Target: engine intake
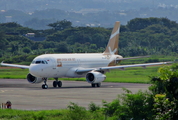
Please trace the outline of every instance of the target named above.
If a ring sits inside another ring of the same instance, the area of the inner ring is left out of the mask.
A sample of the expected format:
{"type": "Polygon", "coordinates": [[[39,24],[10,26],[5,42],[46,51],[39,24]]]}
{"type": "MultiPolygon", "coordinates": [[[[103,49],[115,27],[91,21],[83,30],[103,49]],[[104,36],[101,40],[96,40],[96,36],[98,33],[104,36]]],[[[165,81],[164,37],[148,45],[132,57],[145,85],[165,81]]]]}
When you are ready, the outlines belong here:
{"type": "Polygon", "coordinates": [[[28,82],[33,84],[40,83],[44,81],[44,78],[38,78],[34,76],[29,73],[28,72],[27,78],[28,82]]]}
{"type": "Polygon", "coordinates": [[[88,83],[99,83],[105,80],[106,78],[107,77],[103,74],[99,72],[89,72],[88,74],[87,72],[86,79],[88,83]]]}

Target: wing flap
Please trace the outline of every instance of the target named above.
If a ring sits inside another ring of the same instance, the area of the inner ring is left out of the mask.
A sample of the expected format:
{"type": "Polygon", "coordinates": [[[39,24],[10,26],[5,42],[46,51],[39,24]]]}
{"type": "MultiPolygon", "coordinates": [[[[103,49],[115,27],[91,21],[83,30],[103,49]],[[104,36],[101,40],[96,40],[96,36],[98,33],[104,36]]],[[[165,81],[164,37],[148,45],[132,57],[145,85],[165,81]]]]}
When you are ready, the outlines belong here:
{"type": "Polygon", "coordinates": [[[132,67],[142,67],[151,66],[160,65],[169,64],[173,62],[159,62],[157,63],[150,63],[140,64],[126,65],[115,66],[105,67],[101,67],[100,70],[104,70],[113,69],[122,69],[132,67]]]}

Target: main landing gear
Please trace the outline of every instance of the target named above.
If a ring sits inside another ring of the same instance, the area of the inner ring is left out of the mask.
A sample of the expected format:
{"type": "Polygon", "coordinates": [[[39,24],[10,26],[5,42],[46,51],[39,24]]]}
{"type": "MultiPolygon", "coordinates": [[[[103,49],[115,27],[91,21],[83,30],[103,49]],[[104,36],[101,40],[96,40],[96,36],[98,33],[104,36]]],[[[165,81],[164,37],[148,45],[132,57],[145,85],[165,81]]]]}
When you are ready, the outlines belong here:
{"type": "Polygon", "coordinates": [[[62,87],[62,82],[57,80],[59,79],[57,78],[56,77],[54,82],[53,80],[53,87],[58,87],[56,86],[61,87],[62,87]]]}
{"type": "MultiPolygon", "coordinates": [[[[53,87],[58,87],[56,86],[61,87],[62,87],[62,82],[57,80],[59,79],[57,78],[56,77],[54,82],[53,80],[53,87]]],[[[46,85],[47,79],[48,78],[43,78],[44,80],[44,84],[42,85],[42,89],[47,89],[48,87],[47,83],[46,85]]]]}
{"type": "Polygon", "coordinates": [[[93,87],[97,86],[95,87],[100,87],[101,85],[101,83],[92,83],[91,86],[93,87]]]}

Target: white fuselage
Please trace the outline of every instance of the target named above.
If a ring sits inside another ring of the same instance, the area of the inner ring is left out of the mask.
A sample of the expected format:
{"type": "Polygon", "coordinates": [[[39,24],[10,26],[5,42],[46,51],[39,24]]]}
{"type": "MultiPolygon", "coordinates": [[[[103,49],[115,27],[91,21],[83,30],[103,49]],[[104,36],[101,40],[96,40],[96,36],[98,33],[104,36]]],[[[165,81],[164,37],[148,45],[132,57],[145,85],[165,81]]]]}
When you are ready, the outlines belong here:
{"type": "Polygon", "coordinates": [[[94,53],[88,54],[90,53],[86,53],[82,54],[47,54],[41,55],[35,58],[31,64],[29,69],[30,73],[36,77],[45,77],[49,78],[54,77],[52,78],[67,77],[82,77],[86,75],[84,74],[76,74],[75,72],[78,68],[82,69],[89,68],[93,68],[104,67],[108,66],[111,62],[115,62],[115,59],[118,58],[122,58],[122,56],[118,55],[105,55],[101,53],[94,53]]]}

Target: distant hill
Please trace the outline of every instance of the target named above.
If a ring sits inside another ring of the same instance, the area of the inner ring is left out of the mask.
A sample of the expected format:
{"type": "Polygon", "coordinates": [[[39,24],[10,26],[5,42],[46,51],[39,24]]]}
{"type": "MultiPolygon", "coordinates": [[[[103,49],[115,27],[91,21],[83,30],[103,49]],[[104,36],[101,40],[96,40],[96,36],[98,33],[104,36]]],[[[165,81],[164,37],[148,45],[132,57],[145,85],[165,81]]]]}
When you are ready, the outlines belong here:
{"type": "Polygon", "coordinates": [[[65,19],[71,21],[73,24],[73,26],[88,26],[99,27],[97,26],[104,27],[113,27],[113,23],[116,21],[121,21],[122,24],[126,25],[129,20],[136,18],[160,17],[165,17],[171,19],[169,20],[178,21],[177,15],[178,9],[178,3],[174,0],[143,0],[96,0],[50,0],[17,0],[13,1],[5,0],[0,0],[0,23],[12,22],[16,22],[24,26],[35,29],[49,29],[48,24],[65,19]]]}
{"type": "Polygon", "coordinates": [[[118,10],[141,9],[139,8],[152,8],[161,6],[164,7],[176,7],[178,6],[178,2],[175,0],[133,0],[74,0],[31,0],[16,0],[12,2],[13,1],[5,0],[1,0],[0,3],[0,9],[3,10],[9,10],[13,9],[17,10],[21,10],[25,12],[33,12],[36,10],[55,9],[59,9],[67,11],[80,11],[84,9],[98,9],[115,11],[118,10]]]}

